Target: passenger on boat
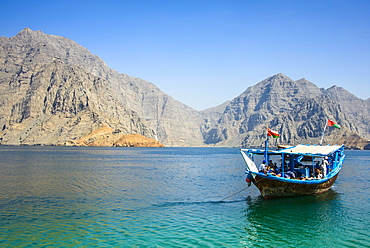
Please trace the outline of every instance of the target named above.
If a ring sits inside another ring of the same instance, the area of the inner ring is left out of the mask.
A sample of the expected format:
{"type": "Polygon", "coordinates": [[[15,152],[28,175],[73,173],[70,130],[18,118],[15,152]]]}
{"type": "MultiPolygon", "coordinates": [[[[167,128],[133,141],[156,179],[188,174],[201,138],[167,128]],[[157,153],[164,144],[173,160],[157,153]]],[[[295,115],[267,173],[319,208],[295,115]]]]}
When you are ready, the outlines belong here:
{"type": "Polygon", "coordinates": [[[274,165],[272,161],[273,160],[269,160],[269,161],[268,165],[271,169],[274,165]]]}
{"type": "Polygon", "coordinates": [[[277,173],[276,169],[273,167],[269,167],[269,169],[267,173],[269,175],[275,176],[277,173]]]}
{"type": "Polygon", "coordinates": [[[285,171],[288,171],[288,169],[289,171],[288,166],[286,161],[284,161],[284,165],[282,169],[285,171]]]}
{"type": "MultiPolygon", "coordinates": [[[[278,166],[280,167],[276,166],[276,172],[280,173],[281,171],[282,173],[282,166],[278,166]]],[[[275,164],[276,164],[276,163],[275,162],[275,164]]]]}
{"type": "Polygon", "coordinates": [[[263,161],[259,167],[259,172],[261,172],[266,173],[267,171],[267,169],[266,160],[263,160],[263,161]]]}
{"type": "Polygon", "coordinates": [[[321,166],[322,173],[324,178],[326,178],[327,172],[327,168],[329,165],[328,157],[326,156],[323,160],[321,166]]]}
{"type": "Polygon", "coordinates": [[[285,175],[286,178],[295,178],[296,177],[294,172],[293,172],[289,170],[289,171],[286,172],[285,175]]]}
{"type": "Polygon", "coordinates": [[[274,165],[272,167],[275,171],[276,173],[278,170],[277,163],[276,162],[272,164],[274,165]]]}
{"type": "Polygon", "coordinates": [[[315,171],[315,175],[317,179],[322,179],[323,177],[321,170],[316,168],[315,171]]]}

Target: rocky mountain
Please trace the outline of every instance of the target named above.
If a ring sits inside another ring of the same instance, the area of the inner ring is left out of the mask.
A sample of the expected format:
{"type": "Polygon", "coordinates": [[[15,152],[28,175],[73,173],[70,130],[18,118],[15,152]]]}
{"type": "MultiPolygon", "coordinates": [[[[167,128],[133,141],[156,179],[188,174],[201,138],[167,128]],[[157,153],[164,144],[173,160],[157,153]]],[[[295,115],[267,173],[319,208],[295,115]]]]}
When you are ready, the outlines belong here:
{"type": "Polygon", "coordinates": [[[319,143],[327,118],[332,119],[343,126],[339,131],[328,127],[324,136],[326,143],[336,142],[347,143],[356,139],[350,146],[362,148],[370,138],[369,121],[369,106],[368,101],[361,100],[342,88],[334,86],[326,90],[318,87],[305,79],[295,81],[282,74],[277,74],[249,88],[239,96],[233,99],[225,108],[220,117],[216,118],[206,118],[206,122],[201,126],[204,139],[207,144],[214,144],[228,146],[262,146],[266,133],[266,126],[282,134],[279,143],[293,144],[309,142],[314,143],[319,143]]]}
{"type": "Polygon", "coordinates": [[[108,130],[107,139],[113,140],[123,135],[138,134],[157,140],[167,146],[261,146],[265,136],[267,126],[281,133],[280,142],[293,144],[299,142],[308,142],[317,143],[320,139],[323,127],[328,117],[343,126],[340,130],[326,129],[325,142],[344,142],[353,147],[364,148],[370,138],[370,99],[364,100],[358,98],[342,88],[334,86],[328,89],[322,89],[305,79],[295,81],[282,74],[275,75],[249,88],[239,96],[214,108],[199,112],[165,94],[153,84],[141,79],[118,73],[107,66],[101,59],[70,39],[46,34],[26,28],[14,37],[0,37],[0,144],[5,145],[37,144],[54,145],[76,144],[87,137],[95,144],[110,144],[107,140],[103,141],[104,134],[91,139],[91,135],[99,130],[108,130]]]}
{"type": "Polygon", "coordinates": [[[167,145],[203,145],[202,138],[199,126],[201,120],[197,111],[175,100],[158,89],[155,85],[143,80],[119,73],[111,69],[97,56],[93,55],[87,50],[73,41],[66,38],[46,34],[26,28],[13,38],[0,37],[0,100],[1,112],[0,123],[1,131],[0,136],[1,144],[17,145],[22,144],[64,144],[68,141],[78,139],[105,125],[123,134],[139,133],[147,137],[156,139],[167,145]]]}

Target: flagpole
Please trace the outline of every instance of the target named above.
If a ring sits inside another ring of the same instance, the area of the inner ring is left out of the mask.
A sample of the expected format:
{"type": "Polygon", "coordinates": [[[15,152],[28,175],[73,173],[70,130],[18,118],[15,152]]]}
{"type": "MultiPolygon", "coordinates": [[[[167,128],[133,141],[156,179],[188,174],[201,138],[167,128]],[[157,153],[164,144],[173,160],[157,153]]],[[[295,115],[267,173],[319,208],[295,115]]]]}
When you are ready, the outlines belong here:
{"type": "Polygon", "coordinates": [[[266,125],[266,136],[265,145],[264,158],[266,161],[267,163],[268,159],[268,128],[266,125]]]}
{"type": "Polygon", "coordinates": [[[320,143],[320,145],[322,145],[325,131],[327,126],[328,121],[326,119],[326,121],[322,135],[320,143]]]}

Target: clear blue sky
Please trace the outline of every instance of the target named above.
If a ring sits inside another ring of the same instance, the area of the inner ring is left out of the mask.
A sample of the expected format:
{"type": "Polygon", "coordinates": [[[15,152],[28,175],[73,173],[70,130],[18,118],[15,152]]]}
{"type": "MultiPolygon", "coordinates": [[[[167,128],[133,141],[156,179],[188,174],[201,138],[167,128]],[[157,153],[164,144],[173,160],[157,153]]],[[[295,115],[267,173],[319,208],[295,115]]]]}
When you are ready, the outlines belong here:
{"type": "Polygon", "coordinates": [[[305,78],[321,87],[327,88],[333,85],[341,86],[360,98],[365,99],[370,98],[370,0],[269,0],[132,0],[102,1],[54,0],[22,1],[0,0],[0,36],[12,37],[26,27],[46,33],[70,38],[100,57],[112,68],[120,72],[149,81],[174,98],[198,110],[216,106],[241,94],[244,90],[270,76],[281,72],[294,80],[305,78]]]}

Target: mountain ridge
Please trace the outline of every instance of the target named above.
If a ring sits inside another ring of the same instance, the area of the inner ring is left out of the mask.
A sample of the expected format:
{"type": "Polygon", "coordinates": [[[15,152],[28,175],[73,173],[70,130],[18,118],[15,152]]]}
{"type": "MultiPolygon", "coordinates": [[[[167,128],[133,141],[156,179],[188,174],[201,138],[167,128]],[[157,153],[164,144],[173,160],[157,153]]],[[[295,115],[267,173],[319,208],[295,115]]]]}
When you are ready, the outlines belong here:
{"type": "MultiPolygon", "coordinates": [[[[356,134],[361,133],[357,126],[350,122],[346,115],[351,116],[346,108],[347,102],[340,104],[339,100],[341,96],[333,97],[333,89],[338,89],[333,86],[327,90],[321,89],[312,83],[305,79],[294,81],[281,73],[270,77],[251,87],[235,98],[226,107],[222,117],[217,120],[213,120],[214,126],[209,125],[203,130],[206,143],[210,144],[215,143],[228,146],[236,146],[241,143],[244,146],[261,146],[263,142],[263,137],[265,133],[264,129],[268,126],[281,133],[282,140],[291,143],[310,142],[314,142],[318,143],[323,129],[324,123],[328,117],[343,123],[344,128],[339,133],[343,136],[348,131],[352,134],[356,134]],[[317,127],[317,123],[323,123],[321,126],[317,127]],[[344,110],[339,109],[333,106],[338,106],[344,110]],[[330,101],[330,105],[325,103],[330,101]]],[[[363,105],[364,101],[357,98],[347,91],[341,89],[341,93],[357,100],[359,105],[363,105]]],[[[362,131],[364,138],[369,140],[369,135],[367,131],[362,131]]],[[[333,137],[325,137],[328,141],[337,140],[333,137]]],[[[331,131],[327,131],[329,135],[334,135],[331,131]]],[[[364,130],[367,124],[363,123],[364,130]]],[[[351,106],[355,112],[356,107],[351,106]]]]}
{"type": "Polygon", "coordinates": [[[361,146],[351,145],[355,148],[361,148],[370,137],[369,121],[370,111],[370,98],[366,100],[360,99],[341,87],[333,86],[327,89],[320,88],[304,78],[295,81],[281,73],[271,76],[248,88],[238,96],[215,107],[201,111],[197,111],[166,94],[153,84],[144,80],[120,73],[108,67],[105,62],[72,40],[25,28],[12,38],[0,37],[0,86],[1,92],[0,144],[7,145],[33,144],[56,145],[63,145],[87,135],[104,126],[111,128],[114,132],[126,135],[136,133],[159,141],[167,146],[260,146],[264,138],[266,125],[281,132],[282,142],[316,142],[321,138],[322,127],[318,127],[316,123],[322,123],[329,117],[341,124],[343,128],[335,133],[330,129],[324,139],[330,141],[352,139],[353,135],[361,139],[361,146]]]}
{"type": "MultiPolygon", "coordinates": [[[[160,91],[156,86],[144,80],[131,77],[125,74],[121,74],[111,69],[97,56],[92,54],[86,49],[69,39],[57,36],[46,35],[40,31],[33,31],[29,29],[24,29],[16,36],[9,38],[1,38],[1,56],[3,65],[0,71],[0,81],[3,88],[9,90],[8,82],[22,81],[24,87],[30,86],[32,80],[38,73],[33,70],[39,67],[57,63],[64,68],[68,67],[78,75],[89,89],[81,91],[93,92],[98,96],[97,90],[110,92],[98,97],[104,101],[105,111],[101,112],[104,108],[98,104],[88,106],[88,111],[102,115],[110,112],[115,114],[108,122],[113,128],[117,128],[128,134],[137,132],[151,138],[158,138],[168,145],[182,145],[185,141],[192,145],[201,144],[200,140],[201,134],[195,124],[198,117],[191,108],[160,91]],[[140,118],[131,118],[135,121],[122,120],[125,114],[118,114],[117,109],[109,110],[107,101],[120,105],[123,111],[128,112],[140,118]],[[180,123],[172,123],[175,129],[162,127],[168,126],[174,116],[179,116],[184,120],[180,123]],[[182,131],[182,137],[176,137],[177,129],[182,131]],[[190,116],[190,121],[182,117],[182,115],[190,116]],[[95,105],[99,109],[92,109],[95,105]]],[[[66,81],[70,74],[64,71],[64,75],[59,75],[64,70],[56,70],[53,75],[58,75],[61,82],[66,81]]],[[[52,81],[52,74],[47,78],[43,78],[44,88],[49,88],[48,81],[52,81]]],[[[2,118],[3,125],[9,126],[7,118],[2,118]]],[[[90,127],[80,129],[84,135],[90,127]]],[[[66,95],[66,97],[76,100],[74,96],[66,95]]],[[[60,97],[61,90],[53,97],[60,97]]],[[[26,101],[14,105],[25,105],[26,101]]],[[[3,144],[9,142],[3,138],[3,144]]],[[[67,106],[72,109],[77,106],[67,106]]],[[[55,103],[59,99],[52,99],[55,103]]],[[[19,136],[20,141],[24,139],[19,136]]],[[[99,121],[98,125],[102,125],[99,121]]]]}

